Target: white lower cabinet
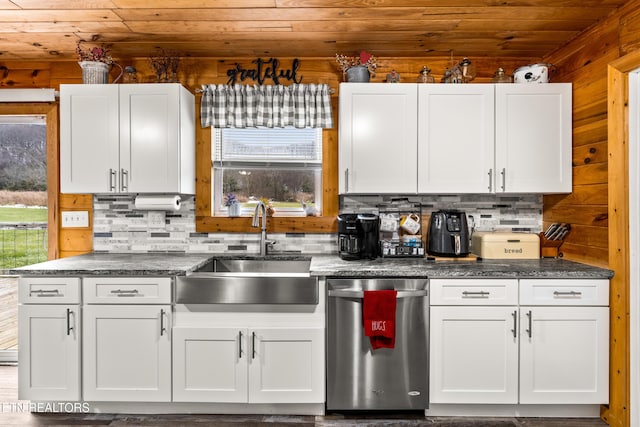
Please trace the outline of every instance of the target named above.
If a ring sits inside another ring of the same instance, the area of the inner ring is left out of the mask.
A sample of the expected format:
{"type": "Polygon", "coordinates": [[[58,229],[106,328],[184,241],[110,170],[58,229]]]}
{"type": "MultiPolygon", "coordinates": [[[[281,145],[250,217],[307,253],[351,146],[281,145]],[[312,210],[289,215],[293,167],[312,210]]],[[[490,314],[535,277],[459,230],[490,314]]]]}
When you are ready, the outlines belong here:
{"type": "Polygon", "coordinates": [[[87,298],[83,310],[83,400],[91,401],[171,402],[171,318],[170,291],[166,293],[166,299],[158,298],[158,293],[149,289],[170,287],[172,281],[167,278],[156,278],[157,286],[149,285],[149,278],[117,278],[110,285],[109,278],[85,278],[83,282],[83,290],[87,298]],[[87,301],[101,302],[104,297],[104,304],[87,304],[87,301]],[[145,305],[146,298],[154,303],[145,305]],[[166,304],[158,304],[164,300],[166,304]]]}
{"type": "Polygon", "coordinates": [[[512,404],[517,403],[518,377],[518,344],[513,332],[517,307],[480,307],[458,306],[455,307],[431,307],[430,398],[431,403],[461,403],[512,404]]]}
{"type": "Polygon", "coordinates": [[[81,321],[79,299],[79,278],[43,278],[19,278],[19,289],[18,325],[19,329],[19,359],[18,372],[19,388],[18,399],[23,400],[42,400],[79,401],[81,397],[80,382],[80,355],[81,321]]]}
{"type": "Polygon", "coordinates": [[[487,280],[462,279],[458,280],[432,280],[430,363],[430,402],[436,404],[608,404],[609,333],[608,280],[522,279],[517,284],[519,291],[519,305],[504,306],[511,298],[491,299],[497,293],[489,288],[487,280]],[[459,292],[460,298],[455,303],[454,292],[459,292]]]}
{"type": "Polygon", "coordinates": [[[520,307],[520,403],[531,404],[608,404],[609,332],[609,311],[607,307],[520,307]]]}
{"type": "Polygon", "coordinates": [[[223,327],[219,328],[199,327],[175,327],[173,335],[173,401],[192,402],[248,403],[307,403],[324,401],[324,328],[245,328],[223,327]]]}

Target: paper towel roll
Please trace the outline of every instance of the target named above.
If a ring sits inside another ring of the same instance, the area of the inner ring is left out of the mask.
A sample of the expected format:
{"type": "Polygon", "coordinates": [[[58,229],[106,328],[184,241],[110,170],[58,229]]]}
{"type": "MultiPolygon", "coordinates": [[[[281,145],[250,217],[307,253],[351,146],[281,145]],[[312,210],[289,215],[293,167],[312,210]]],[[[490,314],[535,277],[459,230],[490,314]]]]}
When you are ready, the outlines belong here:
{"type": "Polygon", "coordinates": [[[138,210],[157,210],[176,211],[180,209],[181,205],[181,197],[178,195],[148,195],[144,196],[140,195],[135,198],[135,208],[138,210]]]}

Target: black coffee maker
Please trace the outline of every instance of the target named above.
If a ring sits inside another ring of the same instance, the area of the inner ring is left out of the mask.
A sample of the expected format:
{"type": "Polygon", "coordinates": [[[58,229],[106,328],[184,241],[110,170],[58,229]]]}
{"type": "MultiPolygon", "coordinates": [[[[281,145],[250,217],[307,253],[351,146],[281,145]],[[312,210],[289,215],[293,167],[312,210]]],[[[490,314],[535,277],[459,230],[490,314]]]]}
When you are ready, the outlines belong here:
{"type": "Polygon", "coordinates": [[[338,249],[340,258],[347,260],[368,259],[375,259],[378,254],[378,216],[374,214],[360,214],[351,213],[338,215],[338,249]]]}

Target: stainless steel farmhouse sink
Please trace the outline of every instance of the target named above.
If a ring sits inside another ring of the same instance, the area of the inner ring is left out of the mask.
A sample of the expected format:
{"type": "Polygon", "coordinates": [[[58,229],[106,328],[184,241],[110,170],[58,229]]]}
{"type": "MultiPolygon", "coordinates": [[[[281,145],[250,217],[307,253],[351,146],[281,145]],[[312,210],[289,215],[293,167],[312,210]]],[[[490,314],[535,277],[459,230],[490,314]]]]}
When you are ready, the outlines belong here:
{"type": "Polygon", "coordinates": [[[318,304],[318,286],[316,277],[310,277],[309,270],[310,260],[272,259],[262,258],[260,259],[217,259],[193,273],[178,277],[176,281],[176,303],[183,304],[318,304]]]}

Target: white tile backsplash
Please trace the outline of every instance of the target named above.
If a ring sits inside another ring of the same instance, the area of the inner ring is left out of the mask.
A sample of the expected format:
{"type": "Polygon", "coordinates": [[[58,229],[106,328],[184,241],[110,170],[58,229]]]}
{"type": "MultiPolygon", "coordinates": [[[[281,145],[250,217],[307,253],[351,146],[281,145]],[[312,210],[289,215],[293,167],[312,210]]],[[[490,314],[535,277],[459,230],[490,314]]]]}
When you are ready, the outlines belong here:
{"type": "MultiPolygon", "coordinates": [[[[134,205],[135,195],[94,195],[93,232],[94,252],[169,252],[258,254],[260,233],[198,233],[195,229],[195,205],[193,196],[184,196],[180,210],[166,213],[166,224],[164,229],[148,229],[148,211],[137,211],[134,205]]],[[[478,231],[517,231],[540,232],[542,227],[542,195],[501,196],[497,195],[445,195],[441,196],[340,196],[340,212],[377,212],[383,206],[422,203],[423,211],[427,213],[440,209],[457,209],[464,210],[478,231]]],[[[277,241],[273,252],[312,254],[337,253],[337,239],[335,234],[285,233],[270,233],[268,238],[277,241]]]]}

